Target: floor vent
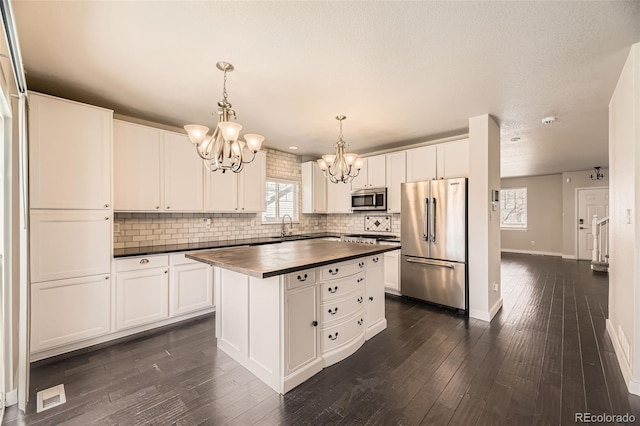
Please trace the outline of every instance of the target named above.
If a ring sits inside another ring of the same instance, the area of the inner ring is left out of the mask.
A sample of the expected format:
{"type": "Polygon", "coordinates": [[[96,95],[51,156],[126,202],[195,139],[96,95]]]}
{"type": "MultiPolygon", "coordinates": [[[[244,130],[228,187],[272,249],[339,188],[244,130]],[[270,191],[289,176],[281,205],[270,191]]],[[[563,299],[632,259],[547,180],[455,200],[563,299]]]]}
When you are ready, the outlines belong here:
{"type": "Polygon", "coordinates": [[[46,389],[37,393],[37,413],[60,405],[66,403],[66,397],[63,383],[56,386],[46,389]]]}

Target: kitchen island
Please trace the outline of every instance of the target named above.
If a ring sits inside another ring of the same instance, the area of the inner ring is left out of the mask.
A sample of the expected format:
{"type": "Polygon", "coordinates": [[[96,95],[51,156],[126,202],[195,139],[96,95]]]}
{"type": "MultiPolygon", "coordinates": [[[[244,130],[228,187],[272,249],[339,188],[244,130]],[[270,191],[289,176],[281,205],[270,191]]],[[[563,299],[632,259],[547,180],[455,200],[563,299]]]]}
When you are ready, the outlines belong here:
{"type": "Polygon", "coordinates": [[[364,342],[386,328],[384,305],[383,253],[400,248],[395,246],[359,244],[313,239],[276,244],[187,253],[186,257],[214,265],[217,346],[279,393],[284,394],[326,367],[344,359],[359,349],[364,342]]]}

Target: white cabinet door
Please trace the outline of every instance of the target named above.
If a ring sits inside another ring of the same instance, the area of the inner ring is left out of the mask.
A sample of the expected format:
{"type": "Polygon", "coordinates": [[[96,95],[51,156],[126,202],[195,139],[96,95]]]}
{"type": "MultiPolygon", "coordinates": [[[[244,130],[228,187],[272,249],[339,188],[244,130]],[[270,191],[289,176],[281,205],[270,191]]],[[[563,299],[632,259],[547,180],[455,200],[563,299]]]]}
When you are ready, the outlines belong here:
{"type": "Polygon", "coordinates": [[[351,213],[351,185],[340,182],[335,184],[327,181],[327,213],[351,213]]]}
{"type": "Polygon", "coordinates": [[[244,170],[239,173],[239,184],[238,189],[239,193],[238,197],[239,201],[239,211],[244,212],[262,212],[266,210],[266,151],[261,151],[256,154],[255,158],[251,163],[244,165],[244,170]]]}
{"type": "Polygon", "coordinates": [[[413,182],[429,180],[436,178],[436,146],[433,145],[411,149],[406,151],[407,175],[407,182],[413,182]]]}
{"type": "Polygon", "coordinates": [[[386,155],[386,175],[387,197],[387,209],[389,213],[400,213],[401,195],[401,184],[406,182],[406,156],[404,151],[392,153],[386,155]]]}
{"type": "Polygon", "coordinates": [[[368,167],[367,168],[368,183],[368,187],[379,188],[386,186],[386,162],[385,155],[380,155],[367,158],[368,167]]]}
{"type": "Polygon", "coordinates": [[[112,234],[112,216],[110,212],[102,211],[73,211],[31,210],[31,232],[30,236],[31,252],[31,282],[38,282],[100,274],[108,274],[110,270],[112,234]]]}
{"type": "Polygon", "coordinates": [[[163,169],[164,179],[164,211],[202,211],[204,206],[203,200],[204,196],[204,164],[186,135],[164,131],[163,149],[164,165],[163,169]]]}
{"type": "Polygon", "coordinates": [[[327,179],[315,161],[310,161],[302,164],[302,213],[310,214],[327,212],[327,179]]]}
{"type": "Polygon", "coordinates": [[[163,208],[161,180],[162,148],[162,130],[126,122],[114,120],[114,209],[124,211],[159,211],[163,208]]]}
{"type": "Polygon", "coordinates": [[[116,278],[116,329],[120,330],[150,323],[168,318],[168,277],[168,267],[119,273],[116,278]]]}
{"type": "Polygon", "coordinates": [[[213,275],[211,266],[200,262],[193,262],[186,264],[179,265],[171,267],[170,280],[170,316],[175,316],[207,308],[213,306],[213,275]]]}
{"type": "Polygon", "coordinates": [[[54,347],[60,346],[109,333],[111,320],[111,281],[109,275],[96,275],[94,276],[38,283],[31,285],[31,353],[54,347]]]}
{"type": "Polygon", "coordinates": [[[351,181],[351,186],[353,190],[368,188],[368,182],[369,158],[366,158],[363,166],[356,177],[351,181]]]}
{"type": "Polygon", "coordinates": [[[400,293],[400,265],[399,260],[400,250],[393,251],[384,253],[384,283],[385,289],[390,290],[391,293],[398,294],[400,293]]]}
{"type": "Polygon", "coordinates": [[[30,207],[38,209],[111,209],[112,111],[75,102],[30,92],[29,113],[30,201],[30,207]]]}
{"type": "Polygon", "coordinates": [[[437,177],[441,178],[468,177],[469,160],[468,155],[468,139],[463,139],[463,140],[444,143],[436,145],[437,151],[437,177]]]}
{"type": "Polygon", "coordinates": [[[318,342],[317,335],[318,323],[317,310],[318,302],[316,285],[292,290],[288,290],[286,294],[285,315],[285,331],[286,373],[288,374],[314,361],[318,355],[318,342]]]}
{"type": "Polygon", "coordinates": [[[222,173],[221,171],[212,172],[206,169],[205,170],[205,210],[215,212],[237,212],[238,208],[238,174],[231,172],[222,173]]]}
{"type": "MultiPolygon", "coordinates": [[[[376,266],[369,265],[366,270],[366,276],[365,280],[366,288],[366,301],[367,323],[367,327],[371,327],[375,325],[379,322],[385,319],[384,282],[384,278],[383,261],[378,261],[376,266]]],[[[372,258],[381,260],[385,257],[381,254],[372,258]]]]}

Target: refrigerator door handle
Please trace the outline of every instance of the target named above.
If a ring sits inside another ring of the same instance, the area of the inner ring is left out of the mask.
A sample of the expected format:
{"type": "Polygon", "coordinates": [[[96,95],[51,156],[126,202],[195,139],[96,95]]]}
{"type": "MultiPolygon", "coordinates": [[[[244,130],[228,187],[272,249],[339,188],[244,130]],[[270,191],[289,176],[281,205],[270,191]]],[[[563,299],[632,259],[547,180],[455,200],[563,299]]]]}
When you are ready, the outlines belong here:
{"type": "Polygon", "coordinates": [[[429,198],[424,198],[423,201],[423,234],[422,239],[425,241],[429,241],[429,221],[428,217],[429,205],[429,198]]]}
{"type": "Polygon", "coordinates": [[[422,264],[426,265],[442,267],[450,269],[454,269],[455,265],[450,263],[437,261],[433,260],[428,260],[419,258],[409,257],[408,256],[405,258],[407,262],[412,263],[422,264]]]}
{"type": "Polygon", "coordinates": [[[436,217],[435,213],[436,205],[436,198],[432,198],[430,203],[429,220],[430,218],[429,229],[431,233],[430,236],[430,241],[432,242],[436,242],[436,227],[435,229],[436,223],[435,224],[436,217]]]}

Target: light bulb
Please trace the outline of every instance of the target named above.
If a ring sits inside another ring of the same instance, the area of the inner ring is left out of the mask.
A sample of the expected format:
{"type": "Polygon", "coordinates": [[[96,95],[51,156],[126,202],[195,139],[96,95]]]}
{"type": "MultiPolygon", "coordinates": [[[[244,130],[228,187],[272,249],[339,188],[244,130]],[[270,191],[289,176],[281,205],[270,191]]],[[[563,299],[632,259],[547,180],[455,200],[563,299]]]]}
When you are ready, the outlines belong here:
{"type": "Polygon", "coordinates": [[[254,153],[260,150],[262,144],[265,138],[264,136],[257,134],[245,134],[244,137],[246,141],[246,144],[249,150],[253,151],[254,153]]]}
{"type": "Polygon", "coordinates": [[[365,163],[365,159],[361,158],[357,158],[354,163],[355,168],[358,170],[362,169],[365,163]]]}
{"type": "Polygon", "coordinates": [[[316,160],[321,170],[323,171],[327,170],[328,167],[326,163],[323,159],[320,159],[316,160]]]}
{"type": "Polygon", "coordinates": [[[346,153],[344,156],[346,162],[349,166],[353,165],[356,160],[358,157],[358,155],[354,153],[346,153]]]}
{"type": "Polygon", "coordinates": [[[205,126],[193,124],[185,125],[184,128],[187,132],[190,140],[194,145],[200,145],[205,139],[209,130],[209,128],[205,126]]]}
{"type": "Polygon", "coordinates": [[[323,155],[322,158],[328,167],[330,167],[333,163],[335,159],[336,156],[334,155],[323,155]]]}
{"type": "Polygon", "coordinates": [[[237,141],[240,131],[243,126],[238,123],[227,121],[218,123],[218,127],[222,133],[223,137],[226,142],[233,142],[237,141]]]}

